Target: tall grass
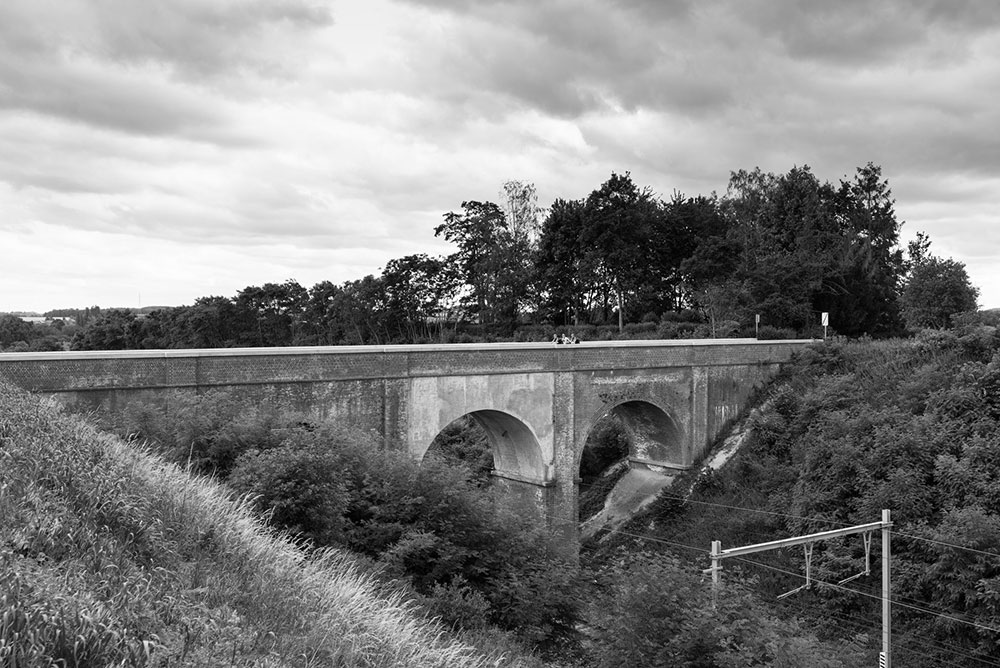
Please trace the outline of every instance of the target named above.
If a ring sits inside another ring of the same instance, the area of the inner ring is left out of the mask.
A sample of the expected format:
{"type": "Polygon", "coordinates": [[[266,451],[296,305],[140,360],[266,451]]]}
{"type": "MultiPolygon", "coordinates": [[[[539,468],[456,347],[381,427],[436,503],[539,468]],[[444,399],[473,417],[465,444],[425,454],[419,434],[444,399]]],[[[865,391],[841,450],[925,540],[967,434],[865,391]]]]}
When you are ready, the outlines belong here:
{"type": "Polygon", "coordinates": [[[100,432],[80,418],[62,414],[56,406],[0,383],[0,667],[47,665],[59,662],[66,666],[148,665],[361,666],[478,666],[516,664],[518,657],[487,656],[446,636],[441,627],[419,616],[403,599],[367,574],[349,555],[330,550],[309,555],[290,540],[265,527],[243,501],[232,499],[222,486],[189,475],[134,445],[100,432]]]}

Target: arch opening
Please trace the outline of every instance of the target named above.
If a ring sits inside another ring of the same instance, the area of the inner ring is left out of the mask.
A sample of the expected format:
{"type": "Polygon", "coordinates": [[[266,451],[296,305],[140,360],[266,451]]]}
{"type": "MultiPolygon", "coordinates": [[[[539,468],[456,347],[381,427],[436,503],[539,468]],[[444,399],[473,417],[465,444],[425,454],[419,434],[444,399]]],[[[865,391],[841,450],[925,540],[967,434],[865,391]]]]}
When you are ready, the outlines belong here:
{"type": "Polygon", "coordinates": [[[623,425],[630,438],[630,456],[634,462],[650,465],[677,468],[686,468],[681,432],[669,414],[660,407],[646,401],[629,401],[616,406],[610,411],[623,425]]]}
{"type": "Polygon", "coordinates": [[[546,484],[550,482],[550,467],[545,464],[539,443],[534,433],[524,422],[511,414],[495,410],[481,410],[468,413],[451,422],[437,435],[426,453],[455,462],[462,462],[472,470],[474,480],[484,481],[492,475],[537,484],[546,484]]]}
{"type": "Polygon", "coordinates": [[[478,421],[470,415],[463,415],[450,423],[441,430],[424,453],[423,460],[436,459],[450,466],[464,467],[468,472],[469,479],[481,486],[489,483],[494,466],[493,450],[487,434],[478,421]]]}
{"type": "MultiPolygon", "coordinates": [[[[589,432],[580,456],[579,469],[580,491],[578,499],[579,521],[585,522],[606,510],[611,496],[620,483],[627,486],[626,477],[633,478],[640,472],[629,473],[638,468],[647,471],[646,475],[652,475],[649,470],[662,471],[684,467],[682,432],[667,412],[652,403],[641,401],[629,401],[614,406],[598,419],[589,432]]],[[[638,487],[645,488],[648,481],[639,481],[638,487]]],[[[648,484],[655,488],[662,483],[657,481],[648,484]]]]}

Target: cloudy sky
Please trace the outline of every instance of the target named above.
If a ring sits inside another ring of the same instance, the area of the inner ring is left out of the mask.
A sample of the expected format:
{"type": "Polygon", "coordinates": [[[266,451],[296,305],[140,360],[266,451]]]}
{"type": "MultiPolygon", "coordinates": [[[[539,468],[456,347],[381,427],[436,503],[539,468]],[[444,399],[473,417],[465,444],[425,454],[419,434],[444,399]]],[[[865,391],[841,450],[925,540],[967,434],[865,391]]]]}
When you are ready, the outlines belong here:
{"type": "Polygon", "coordinates": [[[732,170],[757,167],[779,173],[806,163],[820,179],[836,183],[869,161],[881,165],[896,198],[905,240],[924,230],[932,238],[932,253],[964,261],[985,307],[1000,307],[1000,92],[1000,3],[990,0],[856,0],[606,1],[191,0],[1,0],[0,22],[0,311],[88,306],[180,305],[208,295],[234,296],[243,287],[293,279],[305,286],[378,274],[387,260],[412,253],[450,250],[432,234],[442,215],[469,199],[496,199],[503,180],[534,181],[543,207],[556,198],[583,198],[616,170],[664,195],[723,193],[732,170]]]}

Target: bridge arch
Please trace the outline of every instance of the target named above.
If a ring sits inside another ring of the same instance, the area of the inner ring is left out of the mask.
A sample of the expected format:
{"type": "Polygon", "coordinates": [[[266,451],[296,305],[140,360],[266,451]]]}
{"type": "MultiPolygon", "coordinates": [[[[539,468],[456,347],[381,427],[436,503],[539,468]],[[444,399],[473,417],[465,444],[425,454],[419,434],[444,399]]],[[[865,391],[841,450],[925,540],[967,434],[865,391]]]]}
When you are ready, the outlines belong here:
{"type": "Polygon", "coordinates": [[[612,406],[601,413],[592,423],[587,436],[594,431],[602,420],[611,416],[615,417],[625,429],[629,439],[629,458],[634,463],[672,468],[686,468],[685,443],[683,431],[668,409],[648,400],[626,400],[612,406]]]}
{"type": "MultiPolygon", "coordinates": [[[[546,464],[539,441],[531,427],[523,420],[509,412],[493,409],[482,409],[471,411],[456,418],[468,417],[475,421],[485,433],[490,444],[493,455],[494,475],[521,481],[542,484],[551,482],[551,467],[546,464]]],[[[434,439],[418,445],[419,450],[415,449],[410,452],[419,460],[423,460],[434,439]]],[[[445,429],[452,421],[440,426],[439,433],[445,429]]]]}

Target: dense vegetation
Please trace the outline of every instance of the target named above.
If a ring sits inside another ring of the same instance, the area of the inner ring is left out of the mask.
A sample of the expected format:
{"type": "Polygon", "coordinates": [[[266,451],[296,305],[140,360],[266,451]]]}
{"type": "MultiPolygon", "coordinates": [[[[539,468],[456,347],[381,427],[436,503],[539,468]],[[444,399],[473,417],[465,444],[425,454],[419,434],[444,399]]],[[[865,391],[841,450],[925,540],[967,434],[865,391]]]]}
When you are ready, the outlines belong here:
{"type": "MultiPolygon", "coordinates": [[[[484,486],[483,470],[492,468],[492,456],[486,444],[465,449],[479,454],[467,463],[455,466],[458,455],[446,432],[435,448],[439,456],[427,458],[421,466],[403,452],[386,451],[367,434],[350,432],[266,405],[244,406],[225,393],[172,397],[169,418],[155,405],[133,404],[109,426],[132,439],[150,442],[162,455],[196,472],[223,480],[239,495],[252,499],[252,505],[274,525],[318,547],[338,547],[368,558],[381,577],[405,583],[418,604],[456,630],[479,631],[488,628],[516,634],[523,641],[547,647],[570,635],[580,614],[579,581],[575,558],[554,542],[542,522],[524,522],[524,517],[538,512],[484,486]]],[[[469,422],[456,424],[456,434],[468,431],[469,422]]]]}
{"type": "MultiPolygon", "coordinates": [[[[294,280],[247,287],[233,297],[206,296],[187,306],[154,309],[60,310],[49,315],[75,318],[81,329],[72,336],[72,346],[80,350],[362,344],[551,339],[554,333],[572,331],[582,339],[754,336],[758,317],[762,339],[819,334],[820,312],[830,312],[832,330],[842,335],[884,337],[927,326],[946,326],[951,313],[975,310],[977,294],[960,263],[932,256],[923,235],[903,253],[891,190],[879,167],[869,163],[838,185],[820,181],[807,167],[794,167],[784,175],[742,170],[733,173],[725,196],[675,194],[665,201],[624,174],[614,174],[584,199],[558,199],[545,211],[538,206],[533,184],[506,182],[498,202],[465,201],[460,210],[447,213],[434,233],[456,246],[449,256],[410,255],[388,261],[382,273],[337,285],[325,280],[308,289],[294,280]]],[[[7,337],[0,322],[0,347],[30,340],[7,337]]]]}
{"type": "MultiPolygon", "coordinates": [[[[912,340],[818,344],[785,370],[763,407],[752,419],[752,439],[720,474],[701,477],[689,502],[667,496],[657,504],[652,532],[647,517],[639,530],[669,543],[683,561],[705,563],[710,540],[717,539],[729,547],[879,520],[882,507],[893,511],[892,555],[894,650],[901,665],[924,667],[947,665],[995,666],[1000,647],[1000,444],[1000,346],[996,314],[964,315],[953,330],[927,330],[912,340]]],[[[863,541],[857,537],[817,544],[812,563],[813,577],[823,583],[786,601],[779,607],[789,614],[812,620],[821,637],[853,642],[869,651],[868,665],[874,665],[880,632],[878,538],[872,556],[872,575],[840,588],[835,583],[864,570],[863,541]]],[[[727,564],[727,582],[754,581],[766,600],[800,585],[804,556],[799,548],[727,564]]]]}
{"type": "Polygon", "coordinates": [[[307,551],[265,528],[245,504],[235,501],[219,484],[191,476],[125,442],[101,433],[80,419],[59,414],[54,407],[0,384],[0,591],[0,667],[203,666],[238,665],[273,666],[484,666],[519,662],[517,654],[487,656],[444,636],[440,626],[426,622],[403,597],[379,582],[357,559],[337,550],[307,551]]]}
{"type": "Polygon", "coordinates": [[[155,424],[150,413],[139,411],[133,424],[185,435],[192,443],[174,452],[193,467],[221,471],[215,460],[232,462],[228,479],[234,488],[247,491],[268,522],[295,532],[297,545],[270,533],[217,483],[192,476],[140,450],[136,444],[102,434],[84,422],[5,387],[0,390],[0,508],[6,520],[0,527],[5,592],[0,599],[0,665],[136,666],[155,665],[391,666],[542,665],[520,648],[525,644],[546,648],[550,665],[785,665],[850,666],[856,643],[823,642],[798,622],[777,618],[742,592],[723,597],[717,613],[706,607],[707,591],[689,566],[659,556],[620,554],[594,571],[568,562],[518,516],[482,495],[464,473],[373,452],[370,444],[325,425],[311,425],[266,409],[228,412],[226,398],[210,398],[208,406],[222,409],[191,428],[193,413],[155,424]],[[418,612],[437,616],[473,650],[420,619],[418,612]],[[348,545],[368,555],[368,559],[317,546],[321,543],[348,545]],[[586,619],[584,636],[574,623],[586,619]]]}

